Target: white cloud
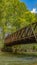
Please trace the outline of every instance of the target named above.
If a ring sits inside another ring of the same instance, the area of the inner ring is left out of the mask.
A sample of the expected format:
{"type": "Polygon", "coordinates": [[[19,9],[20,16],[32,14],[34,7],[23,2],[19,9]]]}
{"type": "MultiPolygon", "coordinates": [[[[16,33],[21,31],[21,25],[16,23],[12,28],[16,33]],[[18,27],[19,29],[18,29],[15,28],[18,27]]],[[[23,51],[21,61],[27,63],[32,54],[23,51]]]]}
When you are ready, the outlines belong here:
{"type": "Polygon", "coordinates": [[[34,9],[30,12],[33,13],[37,13],[37,12],[36,8],[32,8],[34,9]]]}

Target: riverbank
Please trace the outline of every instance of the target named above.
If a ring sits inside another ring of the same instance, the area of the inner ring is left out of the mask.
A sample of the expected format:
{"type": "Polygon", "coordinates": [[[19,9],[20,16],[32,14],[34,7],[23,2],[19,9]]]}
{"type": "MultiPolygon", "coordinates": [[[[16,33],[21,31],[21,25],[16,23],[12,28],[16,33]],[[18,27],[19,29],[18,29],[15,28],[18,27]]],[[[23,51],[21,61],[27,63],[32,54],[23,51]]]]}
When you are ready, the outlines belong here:
{"type": "MultiPolygon", "coordinates": [[[[33,43],[35,44],[27,44],[23,45],[25,44],[21,45],[18,45],[12,46],[12,52],[5,52],[7,51],[3,52],[1,50],[1,48],[4,46],[0,45],[0,55],[11,55],[12,56],[13,55],[22,57],[20,56],[30,56],[37,57],[37,43],[33,43]]],[[[7,48],[7,50],[8,50],[8,49],[7,48]]]]}
{"type": "Polygon", "coordinates": [[[28,52],[20,53],[22,52],[17,53],[7,52],[0,52],[0,56],[11,56],[22,57],[37,57],[37,52],[28,52]]]}

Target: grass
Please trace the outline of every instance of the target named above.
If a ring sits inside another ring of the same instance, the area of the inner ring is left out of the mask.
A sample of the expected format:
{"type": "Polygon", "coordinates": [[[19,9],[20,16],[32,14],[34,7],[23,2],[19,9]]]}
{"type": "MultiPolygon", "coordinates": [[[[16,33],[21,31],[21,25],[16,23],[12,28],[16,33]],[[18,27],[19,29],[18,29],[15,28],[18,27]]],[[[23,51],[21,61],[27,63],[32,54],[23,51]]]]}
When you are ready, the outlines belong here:
{"type": "MultiPolygon", "coordinates": [[[[15,55],[19,56],[17,55],[24,56],[36,56],[37,58],[37,44],[35,43],[33,44],[27,44],[23,45],[25,44],[21,45],[23,44],[20,45],[16,45],[12,47],[12,52],[10,53],[9,54],[10,55],[15,55]]],[[[8,53],[6,51],[4,54],[2,51],[1,53],[1,48],[3,48],[3,44],[1,43],[0,43],[0,55],[5,55],[5,54],[6,52],[6,55],[8,55],[8,53]]]]}
{"type": "Polygon", "coordinates": [[[1,48],[4,46],[0,43],[0,65],[37,65],[37,61],[36,60],[31,62],[30,60],[30,62],[26,61],[27,62],[23,61],[15,61],[17,60],[13,61],[8,61],[6,60],[5,62],[5,60],[1,60],[3,58],[4,59],[4,57],[7,58],[8,57],[12,57],[13,59],[14,55],[16,57],[20,57],[18,58],[22,57],[22,58],[26,56],[26,57],[29,56],[37,57],[37,44],[31,44],[21,45],[17,45],[12,47],[13,51],[12,53],[7,52],[3,52],[2,53],[1,48]],[[17,52],[15,52],[16,49],[17,52]],[[33,49],[33,47],[34,47],[34,48],[33,49]],[[33,51],[34,50],[36,51],[33,51]]]}
{"type": "Polygon", "coordinates": [[[35,43],[33,44],[27,44],[23,45],[25,44],[21,45],[16,45],[12,47],[13,51],[13,53],[18,54],[22,55],[20,54],[27,56],[37,56],[37,44],[35,43]]]}

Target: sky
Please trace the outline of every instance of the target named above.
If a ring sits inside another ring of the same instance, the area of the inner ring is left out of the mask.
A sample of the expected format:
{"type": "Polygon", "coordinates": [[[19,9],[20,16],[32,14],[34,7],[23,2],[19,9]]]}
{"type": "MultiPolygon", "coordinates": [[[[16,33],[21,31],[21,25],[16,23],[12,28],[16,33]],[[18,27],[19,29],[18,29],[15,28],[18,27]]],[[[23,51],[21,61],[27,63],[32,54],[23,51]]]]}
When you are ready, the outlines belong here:
{"type": "Polygon", "coordinates": [[[25,3],[27,7],[31,12],[35,12],[36,11],[37,13],[37,0],[20,0],[25,3]]]}

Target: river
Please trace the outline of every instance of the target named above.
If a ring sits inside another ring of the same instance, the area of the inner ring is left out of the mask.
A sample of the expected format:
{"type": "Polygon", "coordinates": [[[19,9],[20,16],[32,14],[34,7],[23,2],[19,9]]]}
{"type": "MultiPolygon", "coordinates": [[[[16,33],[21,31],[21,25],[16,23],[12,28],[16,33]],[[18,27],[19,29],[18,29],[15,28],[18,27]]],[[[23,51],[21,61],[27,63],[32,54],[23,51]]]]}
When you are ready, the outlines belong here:
{"type": "Polygon", "coordinates": [[[20,65],[21,64],[22,65],[30,63],[37,62],[37,57],[25,57],[13,56],[6,56],[0,55],[0,65],[17,65],[17,64],[20,65]],[[19,63],[20,64],[18,64],[18,63],[19,63]]]}

